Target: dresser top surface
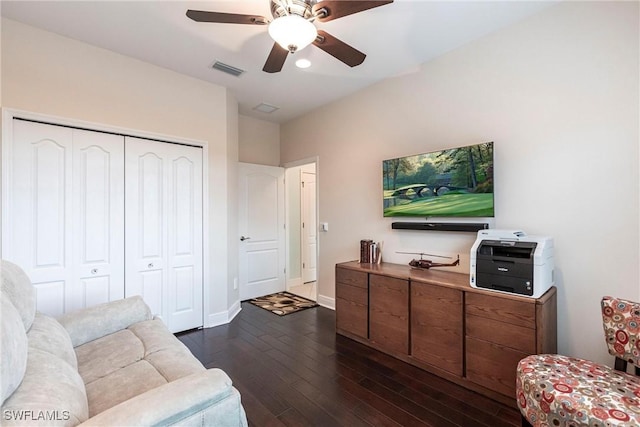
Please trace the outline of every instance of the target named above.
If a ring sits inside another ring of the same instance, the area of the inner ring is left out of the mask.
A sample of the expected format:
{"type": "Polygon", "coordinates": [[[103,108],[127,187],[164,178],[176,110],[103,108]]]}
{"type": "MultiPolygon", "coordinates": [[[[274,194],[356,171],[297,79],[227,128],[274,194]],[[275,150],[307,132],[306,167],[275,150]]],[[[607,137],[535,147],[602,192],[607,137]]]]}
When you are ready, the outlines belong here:
{"type": "Polygon", "coordinates": [[[468,274],[432,269],[421,269],[413,268],[407,265],[390,263],[372,264],[355,261],[348,261],[350,262],[338,263],[335,267],[345,268],[351,270],[360,271],[366,273],[377,274],[415,282],[421,282],[453,288],[468,292],[478,293],[533,303],[541,303],[556,293],[556,289],[554,286],[540,298],[536,299],[518,295],[495,291],[475,288],[470,285],[470,275],[468,274]]]}

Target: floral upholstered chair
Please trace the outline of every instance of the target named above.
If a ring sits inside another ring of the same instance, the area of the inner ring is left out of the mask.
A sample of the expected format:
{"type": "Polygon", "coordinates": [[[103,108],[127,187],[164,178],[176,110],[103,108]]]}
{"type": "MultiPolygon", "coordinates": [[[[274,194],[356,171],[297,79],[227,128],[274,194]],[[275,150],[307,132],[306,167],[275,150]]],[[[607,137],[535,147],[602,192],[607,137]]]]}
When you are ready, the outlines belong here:
{"type": "Polygon", "coordinates": [[[626,372],[628,363],[634,364],[635,375],[640,375],[640,344],[639,340],[640,332],[640,303],[636,303],[620,299],[605,296],[602,300],[602,312],[605,335],[609,353],[615,357],[615,369],[626,372]]]}
{"type": "Polygon", "coordinates": [[[639,374],[640,356],[640,304],[618,298],[604,297],[601,302],[604,331],[609,353],[615,357],[615,369],[591,361],[554,354],[534,355],[525,358],[520,361],[517,368],[516,392],[517,402],[522,415],[522,425],[538,427],[555,426],[602,426],[635,427],[640,426],[640,377],[626,373],[627,364],[632,363],[635,368],[635,374],[639,374]]]}

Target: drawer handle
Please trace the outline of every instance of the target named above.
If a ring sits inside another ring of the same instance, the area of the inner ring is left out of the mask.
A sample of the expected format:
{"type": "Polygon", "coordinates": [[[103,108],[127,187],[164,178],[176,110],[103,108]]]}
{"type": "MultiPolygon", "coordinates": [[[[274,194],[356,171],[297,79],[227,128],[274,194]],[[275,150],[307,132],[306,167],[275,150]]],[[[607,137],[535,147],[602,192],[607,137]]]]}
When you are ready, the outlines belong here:
{"type": "Polygon", "coordinates": [[[153,263],[149,263],[148,266],[148,268],[153,268],[154,266],[154,264],[153,263]]]}
{"type": "Polygon", "coordinates": [[[95,268],[91,270],[91,274],[95,275],[96,274],[98,273],[98,269],[95,268]]]}

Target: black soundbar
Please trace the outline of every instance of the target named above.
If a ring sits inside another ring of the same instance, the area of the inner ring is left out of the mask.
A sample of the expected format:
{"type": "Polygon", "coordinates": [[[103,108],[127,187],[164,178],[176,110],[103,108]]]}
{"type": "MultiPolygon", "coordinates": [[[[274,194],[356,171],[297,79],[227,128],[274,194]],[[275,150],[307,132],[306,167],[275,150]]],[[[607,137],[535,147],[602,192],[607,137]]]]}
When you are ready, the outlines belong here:
{"type": "Polygon", "coordinates": [[[392,229],[418,230],[429,231],[445,231],[468,232],[477,232],[477,231],[490,228],[488,223],[450,223],[428,222],[424,223],[418,222],[392,222],[392,229]]]}

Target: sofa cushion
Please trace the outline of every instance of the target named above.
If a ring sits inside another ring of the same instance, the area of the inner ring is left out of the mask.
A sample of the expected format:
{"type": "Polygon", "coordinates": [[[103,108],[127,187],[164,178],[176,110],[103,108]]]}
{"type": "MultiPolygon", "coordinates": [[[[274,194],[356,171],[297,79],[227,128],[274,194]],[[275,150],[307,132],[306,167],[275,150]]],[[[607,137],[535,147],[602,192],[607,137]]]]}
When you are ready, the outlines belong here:
{"type": "Polygon", "coordinates": [[[75,369],[77,369],[77,359],[69,335],[65,329],[53,318],[38,312],[27,335],[29,342],[29,347],[40,349],[58,357],[66,362],[75,369]]]}
{"type": "Polygon", "coordinates": [[[141,322],[131,326],[129,330],[135,334],[142,343],[145,350],[144,359],[153,365],[158,372],[164,376],[167,381],[172,381],[197,372],[205,371],[204,367],[193,355],[186,346],[171,334],[160,319],[156,319],[149,321],[141,322]]]}
{"type": "Polygon", "coordinates": [[[202,365],[192,354],[166,327],[159,318],[137,323],[124,330],[103,337],[79,346],[75,349],[78,360],[78,369],[85,383],[88,398],[90,415],[93,416],[131,398],[161,385],[192,374],[206,371],[202,365]]]}
{"type": "Polygon", "coordinates": [[[108,375],[86,384],[87,396],[89,404],[89,413],[91,417],[147,391],[163,385],[167,383],[165,379],[152,365],[145,361],[141,360],[115,371],[108,375]]]}
{"type": "Polygon", "coordinates": [[[0,261],[2,285],[1,292],[4,297],[8,297],[21,317],[25,331],[30,328],[35,316],[36,310],[36,294],[35,289],[32,285],[30,279],[22,269],[16,265],[5,260],[0,261]]]}
{"type": "Polygon", "coordinates": [[[7,399],[2,408],[3,426],[18,425],[35,425],[74,426],[88,419],[88,404],[84,384],[78,372],[65,361],[50,353],[30,346],[28,352],[27,369],[20,387],[7,399]]]}
{"type": "Polygon", "coordinates": [[[0,339],[0,352],[1,362],[0,366],[1,396],[1,400],[0,404],[6,400],[15,390],[21,382],[26,370],[28,345],[27,338],[22,319],[10,300],[3,295],[0,295],[1,310],[0,327],[1,334],[0,339]]]}
{"type": "Polygon", "coordinates": [[[86,385],[101,378],[107,376],[120,369],[130,365],[140,360],[144,357],[145,349],[141,341],[130,331],[126,329],[87,343],[76,348],[76,353],[79,361],[78,368],[80,374],[86,385]]]}
{"type": "Polygon", "coordinates": [[[196,373],[145,392],[102,412],[91,418],[87,424],[98,426],[176,426],[184,427],[193,426],[222,426],[226,427],[239,426],[247,426],[246,416],[241,405],[239,393],[232,386],[230,378],[220,369],[210,369],[203,372],[196,373]]]}

